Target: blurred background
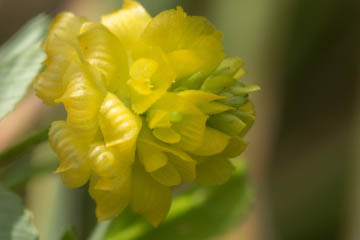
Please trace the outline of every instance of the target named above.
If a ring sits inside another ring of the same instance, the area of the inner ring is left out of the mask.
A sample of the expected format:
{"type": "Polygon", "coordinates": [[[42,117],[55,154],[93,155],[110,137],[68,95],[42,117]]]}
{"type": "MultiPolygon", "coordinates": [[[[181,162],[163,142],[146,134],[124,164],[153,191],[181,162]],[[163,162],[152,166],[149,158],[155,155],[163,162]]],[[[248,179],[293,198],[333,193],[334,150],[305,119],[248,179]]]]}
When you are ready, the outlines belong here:
{"type": "MultiPolygon", "coordinates": [[[[232,231],[218,239],[247,240],[338,240],[360,240],[360,4],[359,0],[216,0],[139,0],[153,16],[163,10],[181,5],[190,15],[201,15],[207,17],[224,35],[224,46],[228,56],[239,56],[244,59],[248,73],[245,79],[246,83],[260,85],[262,90],[252,96],[256,109],[257,119],[247,138],[250,143],[244,154],[249,162],[250,178],[256,188],[256,200],[247,217],[232,231]]],[[[12,176],[6,176],[9,185],[19,188],[25,199],[26,206],[34,212],[36,224],[44,240],[56,239],[68,225],[74,225],[83,240],[95,223],[92,201],[88,200],[86,189],[68,190],[60,182],[58,177],[51,174],[38,174],[25,188],[21,188],[21,182],[11,183],[12,176]]],[[[99,16],[121,7],[122,0],[0,0],[0,44],[4,42],[28,20],[40,13],[44,12],[53,16],[64,9],[97,21],[99,16]]],[[[48,108],[30,93],[13,113],[0,122],[0,152],[15,143],[23,136],[30,133],[56,119],[65,117],[62,108],[48,108]]],[[[46,144],[35,150],[31,161],[19,161],[22,165],[27,164],[41,172],[56,167],[55,157],[46,144]]],[[[20,174],[13,165],[13,174],[20,174]]]]}

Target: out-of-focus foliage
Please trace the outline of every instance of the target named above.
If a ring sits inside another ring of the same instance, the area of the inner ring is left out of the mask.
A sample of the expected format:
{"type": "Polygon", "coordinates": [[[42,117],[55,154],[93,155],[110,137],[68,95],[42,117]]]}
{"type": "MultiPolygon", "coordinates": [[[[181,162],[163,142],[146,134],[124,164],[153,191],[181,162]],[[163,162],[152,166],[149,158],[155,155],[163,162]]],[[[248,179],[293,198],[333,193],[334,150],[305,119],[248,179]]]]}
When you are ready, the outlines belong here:
{"type": "Polygon", "coordinates": [[[70,229],[66,231],[63,236],[61,240],[78,240],[78,238],[75,232],[71,229],[70,229]]]}
{"type": "Polygon", "coordinates": [[[139,215],[135,215],[130,211],[126,211],[111,223],[107,222],[98,225],[99,231],[107,232],[104,237],[100,234],[90,240],[120,240],[124,239],[131,240],[137,240],[144,239],[148,240],[157,239],[168,239],[170,235],[173,240],[187,239],[192,240],[206,240],[210,238],[218,236],[224,233],[241,220],[247,212],[253,199],[253,190],[246,177],[246,168],[245,163],[242,159],[241,165],[228,183],[222,186],[208,188],[200,187],[195,187],[177,197],[174,201],[168,217],[165,222],[155,229],[149,224],[139,215]],[[101,229],[102,228],[107,228],[107,230],[101,229]]]}
{"type": "Polygon", "coordinates": [[[5,240],[9,239],[14,240],[34,240],[38,239],[38,234],[35,228],[32,223],[32,216],[30,212],[24,209],[19,198],[14,194],[8,191],[0,185],[0,238],[5,240]]]}
{"type": "Polygon", "coordinates": [[[49,22],[49,18],[45,15],[41,14],[33,19],[27,24],[16,34],[3,45],[0,49],[0,77],[1,75],[0,84],[0,119],[13,110],[18,102],[24,97],[33,79],[38,73],[41,68],[41,62],[46,58],[40,48],[40,44],[46,32],[47,26],[49,22]]]}
{"type": "Polygon", "coordinates": [[[0,181],[3,186],[14,191],[19,191],[24,188],[29,180],[36,176],[40,174],[52,172],[56,169],[56,157],[50,147],[48,143],[44,142],[43,144],[37,144],[35,148],[31,148],[28,150],[26,150],[14,158],[15,160],[11,163],[10,167],[6,168],[0,169],[0,181]],[[33,162],[41,162],[41,164],[36,164],[33,162]]]}

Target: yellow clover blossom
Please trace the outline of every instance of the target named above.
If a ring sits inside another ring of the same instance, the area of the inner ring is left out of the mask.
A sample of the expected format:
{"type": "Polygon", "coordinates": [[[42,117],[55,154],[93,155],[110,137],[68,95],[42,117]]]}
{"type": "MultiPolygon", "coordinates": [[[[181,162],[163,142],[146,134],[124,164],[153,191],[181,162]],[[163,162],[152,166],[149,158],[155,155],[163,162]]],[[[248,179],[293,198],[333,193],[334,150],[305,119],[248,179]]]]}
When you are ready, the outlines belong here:
{"type": "Polygon", "coordinates": [[[71,188],[79,187],[89,182],[89,193],[96,202],[96,215],[100,221],[112,218],[120,214],[126,206],[130,205],[134,211],[143,215],[156,227],[166,216],[171,204],[172,188],[184,182],[194,182],[204,185],[221,185],[229,179],[233,171],[233,167],[229,159],[238,156],[246,147],[243,137],[254,121],[253,107],[248,98],[249,93],[258,90],[258,86],[246,86],[238,80],[246,73],[241,58],[225,58],[221,42],[222,34],[212,26],[206,18],[195,16],[188,16],[181,7],[163,12],[152,18],[140,4],[132,0],[125,0],[123,8],[103,17],[100,22],[92,22],[68,12],[61,13],[53,20],[47,37],[43,43],[43,48],[47,55],[46,68],[33,83],[36,95],[49,104],[63,103],[67,112],[67,121],[57,121],[52,124],[49,133],[49,142],[61,161],[56,172],[61,174],[63,182],[71,188]]]}

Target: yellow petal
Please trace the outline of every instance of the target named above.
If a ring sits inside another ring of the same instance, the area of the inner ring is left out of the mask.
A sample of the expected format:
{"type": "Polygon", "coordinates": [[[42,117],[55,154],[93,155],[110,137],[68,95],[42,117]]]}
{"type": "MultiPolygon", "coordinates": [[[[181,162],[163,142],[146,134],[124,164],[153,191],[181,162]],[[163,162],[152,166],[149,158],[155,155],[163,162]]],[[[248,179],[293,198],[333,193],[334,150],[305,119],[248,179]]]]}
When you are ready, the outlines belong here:
{"type": "Polygon", "coordinates": [[[73,62],[70,66],[64,76],[63,82],[68,82],[65,92],[56,102],[63,102],[67,112],[67,121],[71,126],[82,134],[82,137],[93,140],[98,130],[98,117],[97,117],[100,106],[104,98],[105,93],[101,91],[93,76],[86,66],[79,63],[73,62]]]}
{"type": "Polygon", "coordinates": [[[144,142],[139,142],[137,145],[137,151],[140,162],[144,165],[146,171],[148,172],[152,172],[164,166],[168,161],[166,154],[150,145],[144,142]]]}
{"type": "Polygon", "coordinates": [[[65,57],[61,55],[50,57],[47,60],[47,66],[44,72],[43,72],[35,79],[34,86],[35,94],[49,104],[57,104],[53,101],[58,98],[63,94],[64,90],[62,79],[67,68],[69,64],[69,62],[65,57]]]}
{"type": "Polygon", "coordinates": [[[135,1],[129,0],[124,0],[123,8],[110,14],[103,16],[101,20],[104,25],[114,34],[120,39],[124,46],[131,48],[138,40],[140,35],[143,31],[146,26],[151,19],[150,15],[146,11],[141,4],[135,1]]]}
{"type": "Polygon", "coordinates": [[[49,141],[53,149],[57,154],[60,160],[60,166],[57,171],[57,172],[61,173],[62,180],[68,187],[73,188],[79,187],[85,184],[88,180],[90,176],[90,163],[87,158],[87,146],[88,142],[83,139],[78,137],[64,121],[57,121],[53,122],[49,131],[49,141]]]}
{"type": "Polygon", "coordinates": [[[170,188],[159,183],[152,178],[144,169],[139,166],[135,166],[133,172],[133,177],[132,194],[131,205],[133,210],[138,213],[143,215],[153,226],[158,226],[162,220],[166,217],[171,205],[171,190],[170,188]]]}
{"type": "Polygon", "coordinates": [[[210,157],[212,158],[206,160],[199,164],[198,164],[196,168],[197,176],[195,181],[199,184],[208,186],[209,185],[221,185],[225,183],[232,175],[233,172],[235,168],[234,167],[228,159],[216,157],[210,157]]]}
{"type": "Polygon", "coordinates": [[[209,127],[207,127],[205,131],[203,142],[201,146],[199,148],[192,152],[193,154],[201,156],[209,156],[217,154],[222,152],[228,144],[231,137],[219,131],[209,127]]]}
{"type": "Polygon", "coordinates": [[[217,95],[212,93],[199,90],[184,90],[186,91],[179,92],[178,95],[182,97],[196,105],[212,101],[227,98],[224,96],[217,95]]]}
{"type": "Polygon", "coordinates": [[[186,151],[191,151],[196,149],[201,145],[204,134],[205,129],[205,125],[207,118],[207,116],[201,113],[202,114],[198,113],[194,114],[185,115],[184,120],[178,123],[174,123],[173,125],[173,129],[181,135],[181,139],[179,143],[175,144],[186,151]]]}
{"type": "Polygon", "coordinates": [[[176,131],[171,128],[155,128],[152,133],[156,137],[160,140],[167,143],[176,143],[180,141],[181,139],[181,135],[176,132],[176,131]]]}
{"type": "Polygon", "coordinates": [[[48,55],[62,55],[67,56],[75,54],[78,49],[77,37],[80,31],[81,25],[87,20],[83,18],[76,16],[69,12],[63,12],[58,14],[52,22],[50,26],[49,32],[43,44],[44,49],[48,55]]]}
{"type": "Polygon", "coordinates": [[[109,31],[100,23],[85,23],[81,29],[81,34],[79,37],[79,42],[83,56],[90,64],[98,69],[105,77],[105,84],[109,92],[117,92],[121,90],[119,93],[121,97],[126,98],[128,97],[128,87],[126,83],[128,79],[128,65],[126,53],[122,46],[121,42],[109,31]]]}
{"type": "Polygon", "coordinates": [[[191,158],[188,154],[178,148],[168,144],[162,142],[156,139],[151,133],[150,129],[147,128],[145,124],[144,124],[138,140],[139,141],[147,144],[153,148],[157,149],[166,153],[169,160],[179,173],[183,181],[190,182],[194,180],[196,175],[195,171],[195,167],[197,162],[191,158]]]}
{"type": "Polygon", "coordinates": [[[188,154],[178,148],[160,141],[153,136],[149,128],[144,124],[143,125],[142,130],[141,130],[138,141],[141,142],[145,143],[151,146],[152,147],[164,152],[169,153],[176,156],[181,159],[188,162],[195,162],[188,154]]]}
{"type": "Polygon", "coordinates": [[[181,50],[176,50],[169,53],[169,59],[177,75],[177,78],[182,78],[190,75],[197,72],[201,67],[203,63],[203,61],[199,55],[194,51],[185,49],[179,49],[181,50]]]}
{"type": "Polygon", "coordinates": [[[99,190],[99,187],[96,188],[101,180],[101,178],[97,177],[93,177],[90,182],[89,191],[90,195],[96,202],[96,215],[98,220],[101,221],[107,220],[115,217],[119,215],[125,208],[128,204],[130,200],[131,196],[131,175],[124,175],[119,177],[119,178],[108,181],[112,186],[112,190],[99,190]]]}
{"type": "Polygon", "coordinates": [[[187,90],[185,91],[179,92],[178,95],[193,103],[195,105],[204,113],[209,115],[211,114],[215,114],[219,113],[233,109],[232,107],[218,102],[213,102],[216,100],[226,99],[226,96],[222,96],[211,93],[198,90],[187,90]]]}
{"type": "Polygon", "coordinates": [[[235,109],[234,108],[225,104],[217,102],[206,102],[208,103],[199,104],[198,107],[202,112],[208,115],[212,115],[217,114],[231,110],[235,109]]]}
{"type": "Polygon", "coordinates": [[[139,114],[143,113],[165,93],[175,79],[175,74],[161,49],[145,47],[135,54],[135,62],[131,65],[130,70],[131,78],[128,83],[131,88],[131,95],[132,109],[139,114]]]}
{"type": "Polygon", "coordinates": [[[130,68],[130,79],[128,83],[134,90],[140,94],[147,95],[151,93],[154,86],[153,85],[151,79],[154,74],[157,70],[159,66],[159,64],[155,61],[151,59],[145,58],[140,58],[133,63],[130,68]]]}
{"type": "Polygon", "coordinates": [[[89,157],[92,164],[92,169],[97,175],[101,177],[112,178],[118,176],[124,175],[126,170],[130,167],[126,162],[122,161],[122,156],[117,156],[116,150],[115,152],[113,148],[107,148],[103,142],[98,142],[91,145],[89,151],[89,157]]]}
{"type": "Polygon", "coordinates": [[[168,112],[164,110],[154,109],[148,112],[147,113],[147,119],[149,127],[150,128],[152,129],[156,127],[161,128],[167,128],[171,127],[170,117],[168,112]]]}
{"type": "Polygon", "coordinates": [[[190,160],[192,161],[185,160],[177,156],[172,154],[168,154],[169,162],[171,162],[174,166],[181,176],[182,180],[186,182],[192,182],[195,180],[196,174],[196,163],[198,163],[194,160],[190,160]]]}
{"type": "MultiPolygon", "coordinates": [[[[181,141],[175,145],[180,147],[186,151],[190,151],[194,150],[200,146],[202,142],[207,116],[204,114],[196,107],[190,102],[174,93],[170,93],[168,92],[161,97],[149,110],[148,117],[155,116],[153,112],[162,111],[168,112],[168,115],[172,124],[171,128],[181,135],[181,141]]],[[[148,120],[151,122],[151,119],[148,120]]]]}
{"type": "Polygon", "coordinates": [[[220,93],[227,87],[229,87],[233,85],[236,81],[236,79],[232,76],[227,75],[223,75],[219,74],[221,75],[211,75],[204,81],[202,85],[201,90],[208,91],[210,91],[214,93],[220,93]]]}
{"type": "Polygon", "coordinates": [[[200,71],[204,75],[205,75],[213,71],[220,63],[224,56],[221,43],[222,34],[213,27],[206,18],[195,16],[188,16],[184,12],[182,8],[179,7],[175,10],[171,10],[163,11],[151,20],[145,29],[141,37],[148,44],[155,46],[161,47],[165,52],[170,54],[173,64],[174,69],[177,70],[177,74],[178,78],[182,78],[200,71]]]}
{"type": "Polygon", "coordinates": [[[166,186],[172,186],[179,185],[181,182],[181,177],[179,173],[172,163],[168,162],[166,165],[152,172],[151,171],[151,176],[157,181],[162,184],[166,186]]]}
{"type": "Polygon", "coordinates": [[[100,108],[99,115],[99,122],[102,133],[107,147],[113,147],[117,154],[130,164],[133,162],[134,158],[136,142],[138,134],[141,128],[142,123],[140,118],[131,112],[115,95],[108,92],[100,108]]]}
{"type": "Polygon", "coordinates": [[[243,140],[242,138],[235,136],[230,139],[229,143],[221,154],[221,157],[226,158],[233,158],[239,156],[246,148],[248,144],[248,143],[243,140]]]}
{"type": "Polygon", "coordinates": [[[134,79],[141,78],[151,78],[157,70],[159,66],[159,64],[155,61],[151,59],[147,58],[139,58],[133,63],[130,69],[130,77],[134,79]]]}

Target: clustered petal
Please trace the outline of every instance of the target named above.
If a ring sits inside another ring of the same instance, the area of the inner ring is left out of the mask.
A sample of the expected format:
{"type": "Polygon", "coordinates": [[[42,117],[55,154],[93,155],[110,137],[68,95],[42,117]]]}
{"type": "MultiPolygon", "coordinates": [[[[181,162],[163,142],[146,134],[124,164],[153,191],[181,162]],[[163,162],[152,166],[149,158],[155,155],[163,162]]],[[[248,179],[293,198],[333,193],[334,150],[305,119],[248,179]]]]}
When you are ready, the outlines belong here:
{"type": "Polygon", "coordinates": [[[257,91],[259,86],[247,86],[238,80],[246,74],[241,58],[226,58],[221,42],[222,34],[204,17],[188,16],[181,7],[163,12],[152,18],[140,4],[132,0],[125,0],[123,8],[102,17],[101,22],[92,22],[68,12],[60,13],[50,26],[49,33],[42,46],[47,55],[46,68],[33,83],[36,95],[49,104],[63,104],[67,113],[67,121],[57,121],[52,124],[49,133],[49,142],[61,161],[56,172],[61,174],[63,182],[71,188],[77,188],[89,182],[89,194],[97,202],[96,215],[100,221],[118,216],[128,204],[156,227],[166,217],[171,204],[172,188],[184,182],[195,182],[202,185],[221,185],[229,179],[234,169],[229,159],[237,156],[245,150],[247,144],[242,138],[250,128],[254,120],[253,106],[248,98],[249,93],[257,91]]]}

